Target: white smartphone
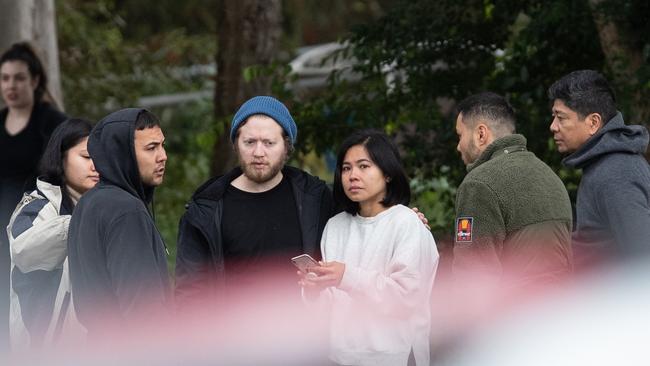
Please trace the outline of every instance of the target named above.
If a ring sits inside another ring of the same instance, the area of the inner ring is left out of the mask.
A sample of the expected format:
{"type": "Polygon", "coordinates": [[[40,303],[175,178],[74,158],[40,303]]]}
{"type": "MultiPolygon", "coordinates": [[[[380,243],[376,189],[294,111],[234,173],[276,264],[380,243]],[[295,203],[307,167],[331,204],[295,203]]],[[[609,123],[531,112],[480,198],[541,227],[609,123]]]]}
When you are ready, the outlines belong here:
{"type": "Polygon", "coordinates": [[[292,263],[301,271],[306,274],[311,272],[311,268],[320,266],[318,262],[309,255],[307,254],[303,254],[298,256],[291,258],[292,263]]]}

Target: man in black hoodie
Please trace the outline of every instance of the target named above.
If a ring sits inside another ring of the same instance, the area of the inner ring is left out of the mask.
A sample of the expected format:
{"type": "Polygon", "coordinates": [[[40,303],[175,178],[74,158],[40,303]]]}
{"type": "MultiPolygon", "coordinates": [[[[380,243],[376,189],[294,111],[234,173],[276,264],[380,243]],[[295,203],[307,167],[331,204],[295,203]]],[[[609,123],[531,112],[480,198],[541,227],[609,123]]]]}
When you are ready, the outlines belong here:
{"type": "Polygon", "coordinates": [[[96,336],[108,330],[107,325],[119,329],[122,325],[135,320],[144,321],[165,312],[171,301],[171,294],[166,261],[165,246],[147,206],[152,200],[155,187],[162,183],[167,156],[163,144],[165,139],[156,117],[147,110],[131,108],[112,113],[99,122],[92,131],[88,141],[88,150],[100,175],[100,182],[80,199],[70,222],[68,242],[69,265],[75,309],[80,321],[88,330],[90,336],[96,336]]]}
{"type": "Polygon", "coordinates": [[[549,88],[548,94],[553,106],[553,119],[550,128],[559,152],[570,154],[562,160],[565,166],[582,169],[582,177],[578,191],[576,210],[576,226],[573,238],[573,246],[576,265],[580,266],[611,259],[630,258],[650,252],[650,168],[644,156],[649,140],[647,128],[639,125],[625,125],[622,114],[616,110],[614,94],[603,75],[591,70],[581,70],[570,73],[557,81],[549,88]]]}

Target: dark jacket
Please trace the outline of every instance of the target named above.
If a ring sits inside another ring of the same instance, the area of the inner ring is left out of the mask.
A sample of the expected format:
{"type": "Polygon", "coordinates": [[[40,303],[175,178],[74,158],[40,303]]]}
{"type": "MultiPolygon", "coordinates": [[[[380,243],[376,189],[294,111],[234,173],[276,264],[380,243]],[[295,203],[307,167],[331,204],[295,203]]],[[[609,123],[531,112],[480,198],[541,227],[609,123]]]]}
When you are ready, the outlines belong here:
{"type": "Polygon", "coordinates": [[[614,118],[607,123],[575,152],[565,158],[563,162],[566,166],[581,169],[583,174],[578,190],[576,209],[576,231],[574,235],[574,246],[584,257],[587,262],[593,256],[599,257],[613,255],[620,258],[650,252],[650,168],[644,156],[647,149],[649,140],[648,131],[645,127],[637,125],[626,126],[619,112],[614,118]]]}
{"type": "Polygon", "coordinates": [[[457,222],[454,255],[454,272],[494,271],[497,276],[508,276],[507,280],[514,286],[552,282],[569,274],[572,269],[572,255],[570,243],[572,216],[570,201],[566,190],[561,180],[547,165],[526,149],[526,140],[524,136],[515,134],[499,138],[489,145],[476,161],[468,166],[468,173],[457,191],[456,206],[457,222]],[[462,226],[463,218],[470,220],[462,226]]]}
{"type": "Polygon", "coordinates": [[[171,295],[164,244],[147,207],[153,196],[154,187],[145,187],[141,181],[134,149],[135,120],[142,109],[126,109],[111,114],[103,119],[92,131],[88,141],[88,150],[100,175],[100,182],[92,189],[83,195],[76,207],[70,223],[68,245],[69,264],[75,308],[80,321],[91,333],[102,326],[95,322],[95,313],[100,310],[103,316],[113,320],[141,320],[144,315],[148,316],[170,305],[171,295]]]}
{"type": "MultiPolygon", "coordinates": [[[[242,174],[241,169],[236,168],[225,175],[211,179],[197,189],[187,207],[186,212],[181,219],[179,227],[178,246],[176,262],[176,299],[179,304],[199,299],[218,296],[223,288],[224,274],[224,251],[221,233],[221,224],[223,204],[223,195],[231,182],[242,174]]],[[[303,252],[315,257],[320,257],[320,239],[326,223],[333,213],[333,208],[331,192],[323,181],[296,168],[285,166],[282,172],[285,177],[289,179],[293,192],[301,225],[303,252]]]]}

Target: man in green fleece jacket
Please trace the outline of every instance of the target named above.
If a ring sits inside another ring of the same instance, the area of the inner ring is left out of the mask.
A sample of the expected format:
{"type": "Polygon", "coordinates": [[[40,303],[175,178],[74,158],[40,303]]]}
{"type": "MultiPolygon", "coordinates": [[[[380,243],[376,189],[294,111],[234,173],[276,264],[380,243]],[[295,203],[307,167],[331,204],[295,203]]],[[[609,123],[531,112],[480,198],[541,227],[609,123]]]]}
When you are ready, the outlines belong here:
{"type": "Polygon", "coordinates": [[[566,190],[561,180],[547,165],[526,149],[526,137],[515,133],[515,116],[512,108],[503,97],[493,93],[485,92],[468,97],[459,104],[456,129],[459,139],[457,149],[467,167],[468,173],[457,191],[454,257],[454,272],[457,278],[464,278],[476,282],[490,281],[500,286],[520,288],[532,285],[554,283],[572,272],[571,234],[572,222],[571,204],[566,190]]]}

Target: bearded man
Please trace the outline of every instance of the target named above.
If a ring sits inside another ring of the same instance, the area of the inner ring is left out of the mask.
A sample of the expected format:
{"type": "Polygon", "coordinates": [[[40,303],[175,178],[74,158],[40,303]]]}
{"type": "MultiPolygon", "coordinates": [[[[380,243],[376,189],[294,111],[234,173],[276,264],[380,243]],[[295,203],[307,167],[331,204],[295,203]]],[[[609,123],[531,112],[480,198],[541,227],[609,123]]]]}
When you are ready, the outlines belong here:
{"type": "Polygon", "coordinates": [[[176,287],[177,303],[181,306],[207,299],[224,299],[224,294],[260,286],[268,279],[295,287],[295,270],[289,260],[294,256],[305,253],[320,258],[320,239],[326,222],[333,215],[332,195],[325,182],[299,169],[285,165],[293,149],[297,134],[297,127],[289,111],[280,101],[268,96],[257,96],[245,102],[236,113],[232,121],[230,135],[240,166],[222,176],[210,179],[195,192],[180,222],[176,266],[176,287]]]}
{"type": "Polygon", "coordinates": [[[568,194],[561,180],[548,166],[527,149],[525,136],[515,133],[515,112],[504,98],[494,93],[485,92],[468,97],[459,104],[456,130],[459,140],[457,148],[468,172],[458,189],[456,200],[456,224],[453,268],[457,278],[464,278],[463,286],[474,284],[487,290],[493,285],[507,289],[529,288],[533,285],[544,285],[558,282],[572,272],[572,254],[570,244],[572,221],[571,207],[568,194]]]}

